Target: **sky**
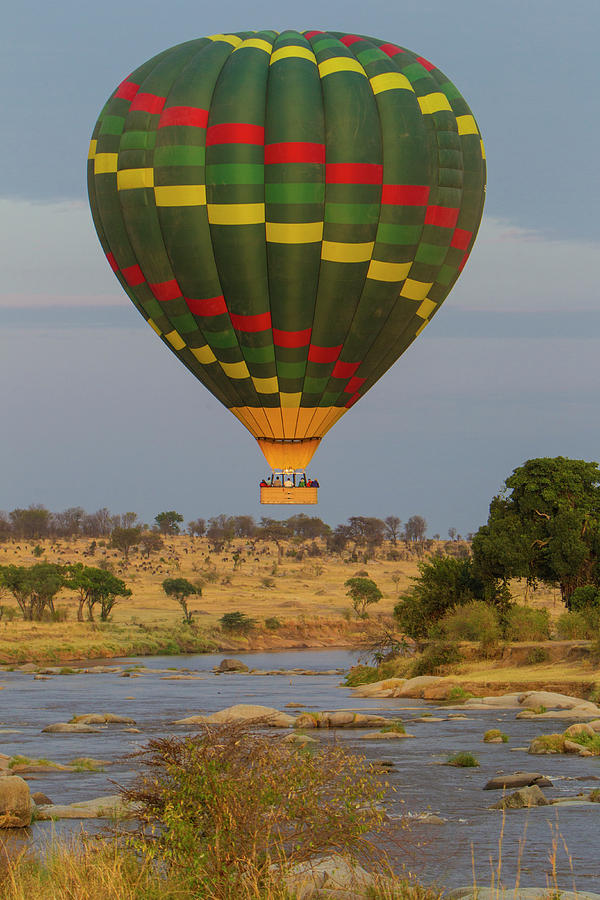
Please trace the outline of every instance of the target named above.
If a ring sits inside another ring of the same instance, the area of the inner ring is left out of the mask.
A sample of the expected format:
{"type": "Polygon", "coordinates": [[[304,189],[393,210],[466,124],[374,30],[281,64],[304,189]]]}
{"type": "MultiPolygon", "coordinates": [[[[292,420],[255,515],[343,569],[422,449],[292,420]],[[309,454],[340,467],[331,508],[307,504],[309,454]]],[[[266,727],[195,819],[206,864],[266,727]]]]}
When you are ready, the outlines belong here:
{"type": "Polygon", "coordinates": [[[185,0],[42,4],[24,0],[5,15],[0,43],[0,107],[4,111],[0,153],[0,415],[0,510],[41,503],[56,511],[78,504],[91,511],[106,505],[114,512],[136,511],[148,523],[160,510],[177,509],[187,520],[222,513],[285,516],[301,508],[259,507],[257,484],[267,469],[253,438],[190,374],[144,324],[107,266],[91,222],[84,183],[89,134],[107,96],[131,70],[167,46],[215,32],[290,28],[366,33],[404,46],[434,61],[467,98],[484,136],[488,165],[487,203],[481,230],[467,267],[439,313],[420,338],[325,438],[311,468],[321,483],[319,507],[303,509],[334,525],[353,515],[424,515],[430,533],[473,532],[486,520],[489,501],[515,467],[535,456],[599,457],[600,308],[596,275],[600,258],[599,180],[597,158],[600,135],[596,43],[600,20],[598,0],[487,0],[353,3],[224,0],[214,6],[185,0]]]}

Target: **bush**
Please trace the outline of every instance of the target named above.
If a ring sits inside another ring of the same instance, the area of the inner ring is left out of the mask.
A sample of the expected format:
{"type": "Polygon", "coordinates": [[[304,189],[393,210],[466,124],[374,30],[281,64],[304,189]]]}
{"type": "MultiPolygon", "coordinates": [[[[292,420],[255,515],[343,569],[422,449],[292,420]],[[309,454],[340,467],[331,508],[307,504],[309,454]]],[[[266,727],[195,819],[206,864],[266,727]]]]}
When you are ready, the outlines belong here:
{"type": "Polygon", "coordinates": [[[251,732],[242,726],[208,727],[200,737],[154,739],[137,755],[140,774],[130,789],[121,789],[125,800],[137,804],[136,818],[140,824],[128,840],[133,848],[172,872],[185,871],[198,897],[240,898],[249,875],[258,880],[267,877],[272,866],[279,863],[296,864],[335,850],[363,861],[374,855],[372,836],[383,829],[384,816],[377,808],[383,796],[384,784],[366,763],[332,744],[311,753],[300,752],[271,736],[251,732]]]}
{"type": "Polygon", "coordinates": [[[482,601],[474,600],[446,612],[436,626],[440,633],[450,640],[480,641],[484,644],[490,644],[498,640],[500,636],[500,629],[497,612],[493,607],[482,601]]]}
{"type": "Polygon", "coordinates": [[[405,734],[406,730],[404,725],[401,720],[397,720],[385,726],[380,729],[382,733],[394,733],[405,734]]]}
{"type": "Polygon", "coordinates": [[[410,676],[414,677],[422,675],[431,675],[442,674],[449,671],[451,667],[462,661],[463,658],[456,644],[448,641],[437,641],[430,643],[420,658],[416,659],[412,665],[410,671],[410,676]]]}
{"type": "Polygon", "coordinates": [[[471,698],[474,696],[471,692],[467,691],[460,685],[454,685],[451,689],[446,699],[450,702],[461,702],[471,698]]]}
{"type": "Polygon", "coordinates": [[[244,634],[251,630],[256,625],[255,620],[249,617],[245,614],[239,611],[227,613],[222,616],[219,621],[221,628],[225,631],[240,633],[244,634]]]}
{"type": "Polygon", "coordinates": [[[547,650],[541,647],[537,647],[531,649],[527,654],[525,658],[525,665],[531,665],[539,664],[549,661],[550,656],[547,650]]]}
{"type": "Polygon", "coordinates": [[[537,609],[523,605],[515,604],[508,609],[506,616],[504,635],[508,641],[543,641],[550,639],[550,616],[547,609],[537,609]]]}
{"type": "Polygon", "coordinates": [[[600,608],[600,589],[596,586],[591,584],[576,588],[570,599],[570,609],[574,611],[582,611],[588,608],[593,607],[600,608]]]}
{"type": "Polygon", "coordinates": [[[445,764],[446,765],[457,767],[477,767],[480,765],[478,760],[472,753],[462,751],[464,752],[459,752],[448,758],[445,764]]]}
{"type": "Polygon", "coordinates": [[[597,636],[600,629],[600,613],[596,608],[589,608],[577,611],[566,611],[560,615],[556,623],[556,637],[564,640],[593,639],[597,636]]]}
{"type": "Polygon", "coordinates": [[[282,627],[282,622],[276,617],[269,617],[265,619],[265,627],[270,630],[276,630],[282,627]]]}
{"type": "Polygon", "coordinates": [[[508,742],[508,736],[499,729],[489,729],[484,733],[483,740],[485,742],[496,742],[500,738],[504,744],[505,743],[508,742]]]}
{"type": "Polygon", "coordinates": [[[432,624],[442,618],[450,609],[462,605],[482,596],[483,587],[474,575],[471,560],[458,560],[448,556],[442,556],[419,564],[419,576],[408,591],[401,595],[401,599],[393,611],[401,631],[416,639],[427,637],[432,624]]]}
{"type": "Polygon", "coordinates": [[[344,686],[354,687],[360,685],[372,683],[380,680],[378,668],[361,664],[351,667],[344,680],[344,686]]]}
{"type": "Polygon", "coordinates": [[[267,589],[271,589],[275,587],[275,583],[273,579],[274,578],[267,577],[263,577],[261,580],[261,586],[267,589]]]}

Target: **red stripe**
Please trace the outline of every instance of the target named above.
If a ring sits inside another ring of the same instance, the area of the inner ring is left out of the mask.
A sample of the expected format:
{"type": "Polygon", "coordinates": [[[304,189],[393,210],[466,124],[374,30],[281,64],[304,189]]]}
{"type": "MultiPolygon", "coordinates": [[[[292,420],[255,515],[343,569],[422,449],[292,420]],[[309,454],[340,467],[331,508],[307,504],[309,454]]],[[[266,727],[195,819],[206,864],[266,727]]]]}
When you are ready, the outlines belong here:
{"type": "Polygon", "coordinates": [[[139,85],[126,79],[118,86],[114,97],[126,99],[132,101],[139,90],[139,85]]]}
{"type": "Polygon", "coordinates": [[[365,382],[367,378],[362,378],[352,377],[344,389],[344,392],[349,393],[356,393],[359,389],[365,382]]]}
{"type": "Polygon", "coordinates": [[[315,36],[324,33],[321,31],[309,31],[311,32],[307,32],[304,34],[305,38],[309,39],[315,36]]]}
{"type": "Polygon", "coordinates": [[[175,278],[171,280],[159,283],[149,284],[150,287],[155,297],[161,302],[165,302],[182,296],[182,292],[175,278]]]}
{"type": "Polygon", "coordinates": [[[347,46],[347,47],[363,39],[358,36],[354,35],[347,35],[341,38],[340,37],[340,42],[347,46]]]}
{"type": "Polygon", "coordinates": [[[130,107],[130,111],[142,111],[154,114],[162,113],[162,111],[167,98],[149,93],[137,93],[130,107]]]}
{"type": "Polygon", "coordinates": [[[428,71],[430,71],[436,68],[436,66],[424,58],[422,57],[417,57],[417,61],[428,71]]]}
{"type": "Polygon", "coordinates": [[[459,209],[433,205],[428,207],[425,218],[425,224],[443,227],[454,228],[458,219],[459,209]]]}
{"type": "Polygon", "coordinates": [[[265,146],[265,164],[294,163],[325,163],[325,145],[320,143],[300,142],[283,142],[281,143],[270,144],[265,146]]]}
{"type": "Polygon", "coordinates": [[[160,119],[156,128],[179,125],[203,128],[207,127],[208,115],[208,110],[187,106],[171,106],[163,111],[160,119]]]}
{"type": "Polygon", "coordinates": [[[390,43],[380,45],[379,49],[385,53],[389,56],[392,57],[400,53],[406,52],[404,50],[390,43]]]}
{"type": "Polygon", "coordinates": [[[326,164],[326,183],[332,183],[361,184],[381,184],[383,176],[383,166],[376,164],[349,163],[347,164],[326,164]]]}
{"type": "Polygon", "coordinates": [[[271,316],[269,311],[261,314],[251,315],[237,315],[230,312],[231,321],[234,327],[238,330],[246,332],[259,332],[271,328],[271,316]]]}
{"type": "Polygon", "coordinates": [[[462,271],[468,259],[470,254],[469,252],[465,252],[465,253],[461,262],[459,266],[459,272],[463,272],[462,271]]]}
{"type": "Polygon", "coordinates": [[[282,348],[298,348],[306,346],[310,344],[312,328],[298,331],[286,331],[273,328],[273,340],[275,345],[282,348]]]}
{"type": "Polygon", "coordinates": [[[200,299],[190,298],[185,298],[186,303],[190,311],[194,314],[200,316],[216,316],[227,312],[227,307],[223,295],[210,298],[204,298],[200,299]]]}
{"type": "Polygon", "coordinates": [[[456,228],[452,237],[451,246],[460,249],[465,250],[467,249],[473,232],[462,229],[456,228]]]}
{"type": "Polygon", "coordinates": [[[308,362],[327,363],[334,362],[338,357],[343,345],[340,345],[336,347],[321,347],[311,344],[308,354],[308,362]]]}
{"type": "Polygon", "coordinates": [[[382,189],[381,204],[412,206],[426,206],[428,201],[430,190],[429,186],[413,185],[384,185],[382,189]]]}
{"type": "Polygon", "coordinates": [[[133,265],[122,269],[122,274],[129,286],[136,286],[145,282],[145,278],[141,269],[137,263],[133,265]]]}
{"type": "Polygon", "coordinates": [[[119,267],[114,256],[112,252],[107,252],[106,257],[108,262],[114,272],[119,272],[119,267]]]}
{"type": "Polygon", "coordinates": [[[346,409],[352,406],[360,399],[360,395],[356,392],[349,400],[345,405],[346,409]]]}
{"type": "Polygon", "coordinates": [[[234,143],[241,143],[259,145],[264,144],[264,127],[246,123],[224,123],[210,126],[207,131],[206,144],[208,146],[219,144],[234,143]]]}
{"type": "Polygon", "coordinates": [[[360,364],[360,362],[353,363],[343,362],[338,360],[331,374],[332,377],[337,378],[349,378],[353,376],[360,364]]]}

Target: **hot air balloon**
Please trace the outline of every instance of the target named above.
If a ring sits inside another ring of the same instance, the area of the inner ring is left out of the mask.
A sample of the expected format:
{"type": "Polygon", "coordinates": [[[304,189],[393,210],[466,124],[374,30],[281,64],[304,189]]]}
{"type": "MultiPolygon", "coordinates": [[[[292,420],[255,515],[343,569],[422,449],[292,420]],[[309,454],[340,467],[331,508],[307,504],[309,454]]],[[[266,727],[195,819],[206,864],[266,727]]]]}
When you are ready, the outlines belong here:
{"type": "Polygon", "coordinates": [[[252,433],[277,477],[261,488],[262,502],[316,502],[317,488],[298,481],[326,432],[364,395],[424,329],[456,281],[473,246],[484,203],[485,155],[477,123],[458,89],[428,60],[395,44],[368,37],[336,32],[257,31],[215,35],[182,43],[155,56],[122,81],[108,100],[95,126],[89,152],[88,182],[93,221],[108,261],[132,302],[171,351],[252,433]]]}

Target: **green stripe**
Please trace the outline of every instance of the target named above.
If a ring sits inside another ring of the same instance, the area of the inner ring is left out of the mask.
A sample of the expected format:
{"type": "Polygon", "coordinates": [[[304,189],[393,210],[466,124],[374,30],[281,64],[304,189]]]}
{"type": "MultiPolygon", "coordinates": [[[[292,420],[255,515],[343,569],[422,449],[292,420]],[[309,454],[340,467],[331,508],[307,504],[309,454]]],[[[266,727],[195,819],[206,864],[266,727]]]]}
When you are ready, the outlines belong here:
{"type": "Polygon", "coordinates": [[[172,146],[161,146],[156,149],[154,155],[154,165],[158,167],[161,166],[203,166],[205,161],[205,147],[174,145],[172,146]]]}
{"type": "Polygon", "coordinates": [[[229,184],[262,184],[264,180],[264,169],[263,165],[257,164],[247,164],[227,163],[225,164],[212,164],[207,166],[206,173],[207,183],[224,185],[229,184]]]}
{"type": "Polygon", "coordinates": [[[277,361],[277,373],[280,377],[290,379],[302,378],[304,376],[306,369],[306,362],[287,362],[277,361]]]}
{"type": "Polygon", "coordinates": [[[156,140],[156,132],[140,131],[131,130],[123,133],[120,143],[120,149],[124,150],[137,149],[150,149],[154,148],[156,140]]]}
{"type": "Polygon", "coordinates": [[[119,116],[107,115],[102,121],[99,134],[103,135],[107,134],[116,135],[120,135],[123,131],[125,120],[123,117],[119,116]]]}
{"type": "Polygon", "coordinates": [[[434,265],[441,265],[446,257],[447,253],[447,246],[438,246],[426,243],[421,243],[418,248],[415,258],[416,261],[434,265]]]}
{"type": "Polygon", "coordinates": [[[418,225],[411,225],[389,224],[380,222],[377,234],[377,241],[384,243],[406,245],[412,245],[417,244],[421,235],[422,227],[418,225]]]}
{"type": "Polygon", "coordinates": [[[265,184],[265,202],[294,204],[295,203],[323,203],[325,195],[325,184],[321,182],[291,183],[269,183],[265,184]]]}
{"type": "Polygon", "coordinates": [[[379,215],[379,204],[326,203],[324,222],[346,224],[372,224],[377,222],[379,215]]]}
{"type": "Polygon", "coordinates": [[[241,349],[247,362],[258,363],[270,363],[275,361],[275,354],[273,344],[266,345],[268,346],[253,347],[242,345],[241,349]]]}

